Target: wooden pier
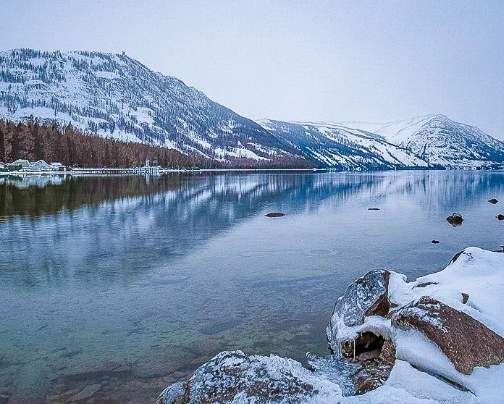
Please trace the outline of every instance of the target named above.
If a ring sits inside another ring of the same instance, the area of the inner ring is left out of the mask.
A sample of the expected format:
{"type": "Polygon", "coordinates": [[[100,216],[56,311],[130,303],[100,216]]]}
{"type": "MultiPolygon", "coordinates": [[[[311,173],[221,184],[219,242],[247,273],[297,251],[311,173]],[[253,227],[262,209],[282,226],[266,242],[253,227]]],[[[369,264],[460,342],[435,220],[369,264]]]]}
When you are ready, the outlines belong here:
{"type": "Polygon", "coordinates": [[[125,168],[73,168],[67,173],[74,174],[95,174],[112,175],[116,174],[145,175],[160,175],[160,167],[156,166],[143,166],[145,167],[125,168]]]}

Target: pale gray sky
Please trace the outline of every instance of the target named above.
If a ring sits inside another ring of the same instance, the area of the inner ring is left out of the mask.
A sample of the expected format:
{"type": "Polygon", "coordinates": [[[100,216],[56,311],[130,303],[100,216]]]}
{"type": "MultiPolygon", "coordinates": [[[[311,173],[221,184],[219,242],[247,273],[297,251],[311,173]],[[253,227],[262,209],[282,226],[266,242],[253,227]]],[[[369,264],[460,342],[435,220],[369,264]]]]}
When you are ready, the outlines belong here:
{"type": "Polygon", "coordinates": [[[0,49],[27,47],[44,50],[92,50],[119,53],[123,51],[152,69],[176,77],[206,93],[209,97],[247,117],[287,120],[315,120],[383,122],[431,113],[442,113],[458,121],[476,125],[493,136],[504,140],[504,0],[395,0],[357,1],[315,0],[135,0],[0,0],[0,49]]]}

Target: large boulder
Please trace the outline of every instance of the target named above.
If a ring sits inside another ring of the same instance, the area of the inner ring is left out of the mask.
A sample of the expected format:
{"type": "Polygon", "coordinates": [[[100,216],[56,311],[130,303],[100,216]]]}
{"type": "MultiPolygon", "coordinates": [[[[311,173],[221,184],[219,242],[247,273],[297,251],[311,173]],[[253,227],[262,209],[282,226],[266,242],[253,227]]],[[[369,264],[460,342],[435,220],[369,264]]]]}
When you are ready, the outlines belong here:
{"type": "Polygon", "coordinates": [[[337,300],[327,330],[327,337],[331,350],[344,359],[351,361],[357,370],[352,372],[350,376],[354,386],[353,394],[363,394],[380,386],[387,380],[395,360],[395,350],[392,342],[381,333],[380,324],[375,321],[364,324],[367,318],[381,319],[382,323],[387,323],[391,308],[395,306],[389,299],[389,285],[391,272],[384,270],[374,270],[369,272],[349,285],[344,295],[337,300]]]}
{"type": "Polygon", "coordinates": [[[337,300],[329,323],[327,329],[327,337],[331,349],[336,352],[340,352],[342,340],[339,334],[342,328],[351,328],[363,324],[365,317],[372,316],[386,316],[389,312],[391,305],[388,295],[388,288],[390,276],[390,272],[385,270],[374,270],[369,272],[349,285],[344,295],[337,300]]]}
{"type": "Polygon", "coordinates": [[[157,400],[157,404],[203,404],[236,402],[271,403],[311,403],[336,402],[341,396],[341,390],[338,385],[326,380],[315,377],[313,373],[306,369],[298,362],[273,356],[246,355],[240,351],[230,351],[221,353],[195,371],[194,375],[188,382],[175,384],[164,390],[157,400]]]}
{"type": "Polygon", "coordinates": [[[504,339],[486,326],[465,313],[455,309],[429,296],[423,296],[418,300],[402,308],[392,316],[392,326],[402,330],[414,329],[419,331],[438,346],[453,364],[456,370],[464,374],[471,374],[474,368],[478,366],[487,367],[501,363],[504,359],[504,339]]]}

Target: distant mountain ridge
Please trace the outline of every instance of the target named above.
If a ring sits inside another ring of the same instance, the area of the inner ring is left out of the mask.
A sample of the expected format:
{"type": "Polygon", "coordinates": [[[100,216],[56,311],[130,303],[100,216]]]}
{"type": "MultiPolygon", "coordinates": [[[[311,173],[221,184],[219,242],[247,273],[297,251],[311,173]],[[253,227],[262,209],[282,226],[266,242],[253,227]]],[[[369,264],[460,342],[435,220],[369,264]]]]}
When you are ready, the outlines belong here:
{"type": "Polygon", "coordinates": [[[200,91],[186,85],[181,80],[154,72],[139,62],[125,55],[94,52],[45,52],[27,49],[0,52],[0,117],[14,122],[25,121],[32,115],[44,123],[56,122],[63,126],[71,122],[73,126],[87,133],[105,137],[166,147],[233,165],[312,167],[334,167],[340,169],[374,169],[448,167],[475,167],[501,165],[504,161],[504,144],[474,127],[454,122],[442,115],[431,115],[385,124],[284,122],[272,120],[252,121],[211,100],[200,91]]]}
{"type": "Polygon", "coordinates": [[[391,143],[410,150],[418,156],[431,164],[449,168],[465,166],[470,167],[478,167],[495,164],[501,164],[504,160],[504,143],[486,134],[477,127],[456,122],[441,114],[435,114],[416,117],[406,120],[390,122],[385,124],[344,123],[351,127],[366,129],[381,136],[391,143]]]}
{"type": "Polygon", "coordinates": [[[261,120],[261,125],[282,140],[298,150],[306,159],[316,162],[322,166],[333,167],[340,169],[382,169],[405,168],[427,168],[427,162],[416,156],[408,150],[388,143],[382,136],[358,129],[353,129],[332,123],[303,123],[297,122],[293,123],[269,120],[261,120]]]}

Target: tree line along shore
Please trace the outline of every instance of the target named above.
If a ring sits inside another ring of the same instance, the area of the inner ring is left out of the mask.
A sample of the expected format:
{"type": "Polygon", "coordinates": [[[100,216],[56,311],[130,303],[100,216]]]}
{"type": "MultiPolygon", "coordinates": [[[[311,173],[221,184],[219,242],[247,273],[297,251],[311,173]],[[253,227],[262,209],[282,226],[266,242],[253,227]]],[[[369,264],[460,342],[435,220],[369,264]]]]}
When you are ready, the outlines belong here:
{"type": "Polygon", "coordinates": [[[15,123],[11,121],[0,119],[0,163],[11,163],[18,160],[58,162],[67,167],[74,167],[91,168],[95,167],[114,168],[129,168],[143,166],[147,160],[153,165],[168,168],[188,168],[196,166],[202,168],[308,168],[308,162],[275,160],[259,161],[243,158],[237,158],[223,162],[196,155],[186,155],[174,149],[106,138],[84,133],[69,124],[63,127],[56,123],[48,124],[42,123],[31,116],[26,122],[15,123]]]}

